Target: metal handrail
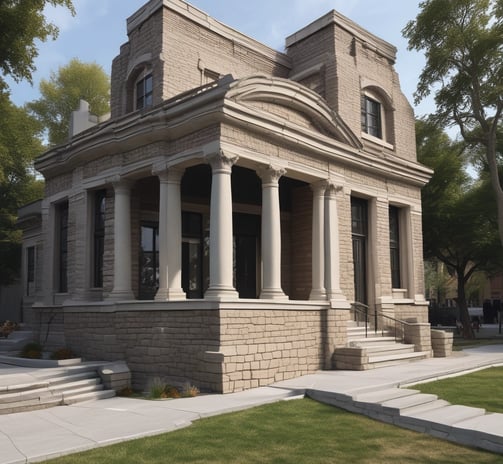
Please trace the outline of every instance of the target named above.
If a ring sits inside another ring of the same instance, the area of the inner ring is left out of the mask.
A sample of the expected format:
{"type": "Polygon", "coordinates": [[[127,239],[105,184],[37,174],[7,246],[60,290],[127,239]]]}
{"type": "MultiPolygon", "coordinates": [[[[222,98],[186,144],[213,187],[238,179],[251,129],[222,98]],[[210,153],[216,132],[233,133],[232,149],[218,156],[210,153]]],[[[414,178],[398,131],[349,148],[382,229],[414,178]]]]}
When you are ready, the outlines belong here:
{"type": "MultiPolygon", "coordinates": [[[[397,333],[398,332],[397,327],[402,326],[401,335],[401,341],[403,342],[405,335],[405,331],[403,327],[412,325],[405,321],[398,319],[392,317],[381,312],[376,311],[370,312],[370,307],[360,302],[353,302],[352,306],[355,312],[355,320],[358,325],[359,321],[357,318],[357,314],[364,315],[365,325],[365,338],[367,338],[368,334],[369,316],[373,316],[374,320],[374,333],[377,333],[378,327],[378,317],[389,320],[394,322],[394,337],[396,341],[398,340],[397,333]]],[[[384,323],[381,326],[381,334],[384,335],[384,323]]]]}

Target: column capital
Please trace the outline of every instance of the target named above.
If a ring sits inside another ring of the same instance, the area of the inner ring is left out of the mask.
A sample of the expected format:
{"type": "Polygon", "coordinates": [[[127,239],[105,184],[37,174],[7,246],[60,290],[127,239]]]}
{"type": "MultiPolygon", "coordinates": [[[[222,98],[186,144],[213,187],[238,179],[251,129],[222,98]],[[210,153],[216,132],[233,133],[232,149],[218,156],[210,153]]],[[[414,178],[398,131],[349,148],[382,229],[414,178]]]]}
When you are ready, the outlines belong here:
{"type": "Polygon", "coordinates": [[[329,181],[325,179],[321,180],[319,180],[314,182],[310,184],[310,187],[313,192],[314,195],[323,196],[329,184],[329,181]]]}
{"type": "Polygon", "coordinates": [[[152,174],[158,177],[161,183],[172,183],[179,184],[185,172],[185,169],[177,166],[166,168],[168,167],[153,166],[152,174]]]}
{"type": "Polygon", "coordinates": [[[132,187],[134,183],[135,182],[131,179],[125,178],[124,176],[118,175],[114,175],[107,178],[106,177],[106,182],[113,185],[114,191],[122,190],[123,191],[129,191],[132,187]]]}
{"type": "Polygon", "coordinates": [[[278,183],[280,178],[286,174],[286,169],[278,167],[271,165],[266,166],[262,166],[257,169],[257,175],[261,178],[263,186],[276,186],[278,183]]]}
{"type": "Polygon", "coordinates": [[[232,170],[232,166],[238,161],[239,157],[236,155],[228,155],[221,149],[220,149],[212,153],[205,155],[205,159],[207,163],[211,166],[213,172],[229,173],[230,174],[232,170]]]}
{"type": "Polygon", "coordinates": [[[326,192],[328,196],[332,197],[334,196],[339,192],[343,190],[343,186],[341,185],[336,184],[334,181],[329,181],[331,180],[327,181],[327,188],[326,192]]]}

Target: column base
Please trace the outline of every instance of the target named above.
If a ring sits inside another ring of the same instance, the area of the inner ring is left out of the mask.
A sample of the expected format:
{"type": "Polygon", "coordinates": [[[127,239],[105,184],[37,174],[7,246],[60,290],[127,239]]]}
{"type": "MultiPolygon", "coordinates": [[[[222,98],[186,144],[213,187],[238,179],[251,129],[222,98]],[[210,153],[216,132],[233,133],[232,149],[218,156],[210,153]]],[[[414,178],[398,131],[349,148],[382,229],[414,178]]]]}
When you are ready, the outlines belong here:
{"type": "Polygon", "coordinates": [[[237,291],[232,287],[211,287],[204,293],[204,300],[234,300],[239,299],[239,295],[237,291]]]}
{"type": "Polygon", "coordinates": [[[326,301],[327,299],[327,293],[325,289],[312,289],[310,293],[309,299],[312,300],[321,300],[326,301]]]}
{"type": "Polygon", "coordinates": [[[159,289],[156,294],[155,296],[155,300],[158,301],[165,301],[184,300],[186,299],[186,295],[182,288],[178,288],[180,289],[159,289]]]}
{"type": "Polygon", "coordinates": [[[330,302],[330,307],[333,309],[351,309],[351,306],[346,297],[341,293],[330,293],[330,292],[326,295],[330,302]]]}
{"type": "Polygon", "coordinates": [[[260,299],[286,300],[288,300],[289,299],[287,295],[281,290],[283,289],[263,289],[260,294],[260,299]]]}
{"type": "Polygon", "coordinates": [[[135,300],[134,294],[130,291],[112,291],[105,300],[110,301],[128,301],[135,300]]]}

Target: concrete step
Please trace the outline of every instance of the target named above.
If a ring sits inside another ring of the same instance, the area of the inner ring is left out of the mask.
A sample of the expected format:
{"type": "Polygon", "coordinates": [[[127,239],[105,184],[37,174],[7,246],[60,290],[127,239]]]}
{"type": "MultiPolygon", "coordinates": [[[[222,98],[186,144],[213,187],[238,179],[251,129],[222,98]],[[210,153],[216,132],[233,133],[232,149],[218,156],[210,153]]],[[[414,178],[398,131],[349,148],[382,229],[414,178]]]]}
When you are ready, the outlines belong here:
{"type": "Polygon", "coordinates": [[[396,343],[396,339],[393,337],[383,337],[377,336],[379,337],[368,337],[348,339],[349,346],[355,346],[364,347],[386,343],[396,343]]]}
{"type": "Polygon", "coordinates": [[[410,353],[402,353],[386,355],[369,356],[369,365],[375,368],[378,367],[385,367],[395,365],[404,362],[408,362],[427,358],[430,353],[424,352],[414,352],[410,353]]]}
{"type": "Polygon", "coordinates": [[[8,352],[19,351],[28,343],[32,341],[34,335],[32,331],[26,331],[20,330],[11,332],[7,338],[0,338],[0,352],[8,352]]]}
{"type": "Polygon", "coordinates": [[[24,384],[5,386],[0,393],[0,414],[5,414],[46,408],[66,404],[73,404],[83,401],[97,400],[115,396],[115,390],[105,390],[100,378],[97,373],[97,365],[86,365],[72,366],[60,368],[51,368],[34,371],[33,375],[37,377],[34,381],[24,384]]]}
{"type": "Polygon", "coordinates": [[[365,348],[369,356],[376,356],[381,355],[383,356],[387,354],[390,355],[408,353],[414,352],[414,345],[410,344],[390,343],[383,344],[367,346],[365,348]]]}
{"type": "Polygon", "coordinates": [[[62,404],[62,395],[53,396],[41,397],[37,399],[35,398],[28,400],[4,404],[0,404],[0,415],[44,409],[54,407],[62,404]]]}
{"type": "MultiPolygon", "coordinates": [[[[413,408],[421,408],[427,407],[438,400],[438,396],[431,394],[426,394],[420,393],[414,390],[415,394],[387,400],[381,403],[384,409],[394,414],[400,415],[403,411],[409,411],[413,408]]],[[[420,409],[417,409],[418,413],[420,409]]]]}
{"type": "Polygon", "coordinates": [[[115,390],[102,390],[100,391],[90,392],[72,395],[65,395],[63,400],[63,404],[68,405],[86,401],[90,401],[111,398],[115,396],[115,390]]]}
{"type": "Polygon", "coordinates": [[[380,404],[387,401],[394,400],[400,398],[409,397],[417,394],[420,392],[417,390],[408,389],[392,388],[389,388],[371,392],[356,393],[352,395],[353,402],[354,401],[373,403],[378,403],[380,404]]]}
{"type": "Polygon", "coordinates": [[[69,392],[79,390],[83,388],[95,388],[101,386],[102,388],[101,379],[97,378],[92,378],[86,379],[65,383],[59,383],[54,385],[50,385],[49,389],[53,392],[69,392]]]}

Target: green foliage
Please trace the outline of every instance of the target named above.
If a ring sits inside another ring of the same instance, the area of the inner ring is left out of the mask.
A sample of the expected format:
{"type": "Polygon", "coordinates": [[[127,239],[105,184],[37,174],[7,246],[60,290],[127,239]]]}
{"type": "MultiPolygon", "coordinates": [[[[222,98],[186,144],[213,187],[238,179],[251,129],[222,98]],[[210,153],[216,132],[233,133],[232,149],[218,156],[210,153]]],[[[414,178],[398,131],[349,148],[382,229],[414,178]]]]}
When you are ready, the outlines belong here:
{"type": "Polygon", "coordinates": [[[221,464],[229,463],[238,464],[260,463],[265,464],[384,463],[388,464],[409,463],[463,463],[492,464],[501,463],[501,455],[471,449],[426,435],[379,422],[307,399],[292,401],[285,401],[254,408],[248,410],[199,420],[189,427],[161,435],[121,443],[47,461],[53,464],[105,463],[109,464],[138,463],[147,464],[176,463],[221,464]]]}
{"type": "Polygon", "coordinates": [[[503,367],[497,367],[476,372],[459,377],[443,379],[438,381],[428,383],[414,386],[415,389],[419,389],[423,393],[428,393],[437,395],[440,398],[455,404],[460,404],[479,408],[483,408],[490,412],[499,413],[503,413],[503,404],[501,400],[503,396],[503,367]],[[463,388],[459,388],[461,379],[463,388]]]}
{"type": "Polygon", "coordinates": [[[74,354],[73,351],[68,348],[60,348],[51,353],[50,358],[52,360],[63,360],[76,358],[75,352],[74,354]]]}
{"type": "Polygon", "coordinates": [[[18,209],[24,205],[43,197],[43,182],[36,179],[32,166],[34,158],[42,152],[43,148],[39,136],[41,132],[41,125],[22,108],[17,107],[11,103],[7,93],[0,92],[0,235],[0,285],[7,284],[16,278],[19,271],[21,234],[16,225],[18,209]]]}
{"type": "Polygon", "coordinates": [[[451,141],[445,133],[431,121],[421,120],[416,123],[418,160],[435,170],[432,178],[422,191],[423,223],[423,240],[425,259],[438,259],[447,266],[450,274],[457,276],[457,305],[461,312],[463,325],[466,329],[465,336],[473,337],[470,327],[466,294],[467,284],[477,270],[489,271],[500,267],[503,262],[503,251],[499,241],[497,221],[490,218],[496,218],[496,207],[489,181],[473,182],[465,172],[464,158],[460,144],[451,141]]]}
{"type": "MultiPolygon", "coordinates": [[[[0,68],[4,75],[9,75],[16,81],[23,79],[31,80],[32,73],[35,69],[34,61],[38,54],[36,40],[45,41],[49,38],[55,39],[58,34],[58,28],[53,24],[47,22],[43,14],[44,9],[47,5],[67,7],[73,14],[76,14],[71,0],[16,0],[0,0],[0,68]]],[[[0,90],[6,85],[0,76],[0,90]]]]}
{"type": "Polygon", "coordinates": [[[35,342],[30,342],[25,345],[22,350],[20,354],[20,356],[24,358],[35,359],[40,359],[42,356],[42,346],[39,344],[35,342]]]}
{"type": "Polygon", "coordinates": [[[434,119],[443,125],[454,125],[458,127],[464,140],[473,147],[479,147],[483,149],[497,206],[496,215],[498,219],[499,239],[503,246],[503,191],[498,170],[497,144],[501,134],[500,124],[503,108],[503,0],[425,0],[420,3],[421,10],[414,21],[410,21],[403,30],[403,34],[409,41],[409,48],[425,52],[426,63],[420,76],[416,94],[416,103],[434,91],[437,109],[434,119]]]}
{"type": "Polygon", "coordinates": [[[66,66],[60,67],[57,73],[52,72],[49,80],[42,79],[40,86],[41,98],[28,104],[28,108],[48,131],[50,145],[64,143],[68,138],[70,117],[72,112],[78,108],[81,98],[89,103],[91,113],[97,116],[101,116],[109,112],[110,88],[110,79],[101,66],[95,63],[85,63],[73,58],[66,66]]]}

